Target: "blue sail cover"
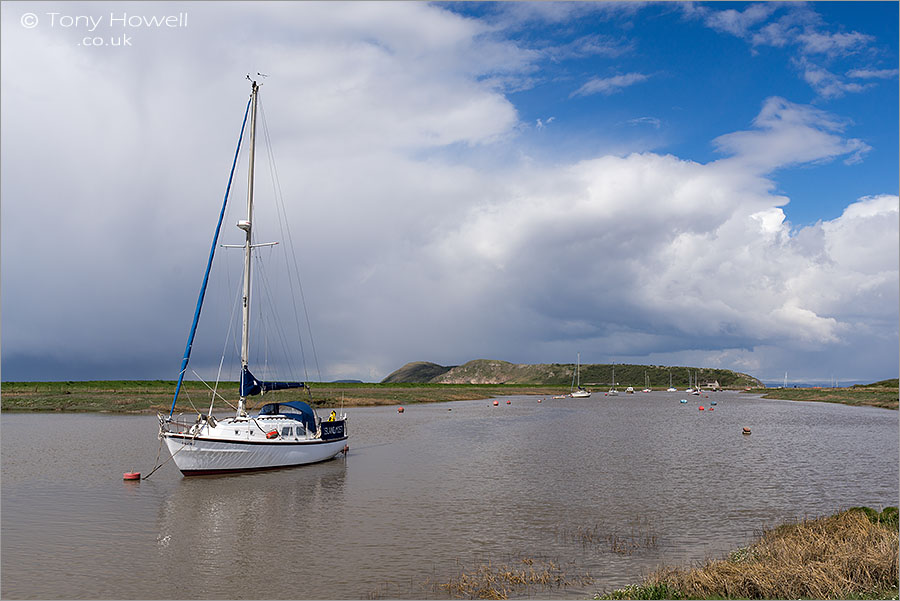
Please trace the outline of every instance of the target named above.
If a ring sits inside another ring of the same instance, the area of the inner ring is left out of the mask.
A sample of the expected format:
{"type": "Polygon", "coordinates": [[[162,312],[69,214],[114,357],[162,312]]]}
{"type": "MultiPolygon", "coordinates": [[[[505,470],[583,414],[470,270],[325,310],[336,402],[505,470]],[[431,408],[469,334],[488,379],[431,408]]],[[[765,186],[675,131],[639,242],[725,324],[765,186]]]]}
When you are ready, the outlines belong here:
{"type": "Polygon", "coordinates": [[[301,401],[291,401],[279,403],[270,403],[263,406],[259,412],[259,416],[282,415],[302,422],[309,431],[315,433],[317,429],[316,418],[315,414],[311,407],[306,403],[301,401]]]}
{"type": "Polygon", "coordinates": [[[242,370],[240,386],[240,396],[243,397],[253,396],[258,394],[262,394],[266,392],[286,389],[305,388],[306,384],[302,382],[268,382],[258,380],[246,367],[242,370]]]}

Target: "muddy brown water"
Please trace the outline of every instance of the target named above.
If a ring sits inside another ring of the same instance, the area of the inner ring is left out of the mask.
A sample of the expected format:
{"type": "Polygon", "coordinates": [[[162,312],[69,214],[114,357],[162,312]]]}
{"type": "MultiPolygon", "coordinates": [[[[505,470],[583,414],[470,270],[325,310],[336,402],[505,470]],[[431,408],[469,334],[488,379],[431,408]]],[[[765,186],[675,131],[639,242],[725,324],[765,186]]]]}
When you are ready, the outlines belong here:
{"type": "Polygon", "coordinates": [[[569,585],[533,586],[512,592],[517,597],[582,598],[634,582],[661,563],[687,565],[745,546],[760,529],[783,521],[826,514],[857,505],[898,505],[898,413],[884,409],[770,400],[725,391],[704,397],[662,392],[607,397],[596,392],[590,399],[503,398],[495,408],[490,400],[408,405],[400,415],[395,407],[350,408],[350,455],[313,466],[241,475],[184,479],[171,462],[142,482],[123,482],[123,472],[152,470],[158,449],[156,416],[3,414],[0,423],[0,582],[3,598],[182,599],[288,599],[447,598],[449,594],[441,585],[484,566],[552,566],[569,585]]]}

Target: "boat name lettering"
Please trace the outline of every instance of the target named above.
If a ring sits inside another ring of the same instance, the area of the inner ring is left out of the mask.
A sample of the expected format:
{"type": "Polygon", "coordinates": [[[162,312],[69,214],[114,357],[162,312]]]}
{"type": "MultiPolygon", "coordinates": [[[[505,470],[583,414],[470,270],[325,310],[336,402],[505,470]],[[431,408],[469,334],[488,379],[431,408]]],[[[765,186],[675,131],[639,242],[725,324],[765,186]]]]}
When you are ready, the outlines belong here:
{"type": "Polygon", "coordinates": [[[325,439],[344,437],[344,423],[342,422],[322,423],[322,438],[325,439]]]}

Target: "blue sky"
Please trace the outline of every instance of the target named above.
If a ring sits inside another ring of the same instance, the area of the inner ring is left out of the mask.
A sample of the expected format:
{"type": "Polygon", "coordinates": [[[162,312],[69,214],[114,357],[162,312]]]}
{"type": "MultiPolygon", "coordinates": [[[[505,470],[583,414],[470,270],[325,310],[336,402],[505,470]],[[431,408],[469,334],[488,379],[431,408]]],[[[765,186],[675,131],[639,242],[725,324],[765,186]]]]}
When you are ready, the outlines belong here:
{"type": "MultiPolygon", "coordinates": [[[[479,357],[520,362],[613,362],[724,367],[772,381],[873,381],[898,375],[898,4],[894,2],[812,3],[402,2],[2,3],[2,156],[2,379],[176,378],[247,92],[246,73],[267,72],[262,96],[295,238],[322,379],[379,380],[408,361],[427,360],[451,366],[479,357]],[[140,19],[187,14],[186,24],[171,27],[121,26],[109,19],[126,14],[140,19]],[[74,23],[97,22],[92,32],[74,23]]],[[[224,270],[234,261],[226,254],[215,263],[224,302],[208,297],[191,367],[206,378],[218,367],[232,297],[224,270]]],[[[226,221],[226,243],[235,243],[236,201],[226,221]]]]}

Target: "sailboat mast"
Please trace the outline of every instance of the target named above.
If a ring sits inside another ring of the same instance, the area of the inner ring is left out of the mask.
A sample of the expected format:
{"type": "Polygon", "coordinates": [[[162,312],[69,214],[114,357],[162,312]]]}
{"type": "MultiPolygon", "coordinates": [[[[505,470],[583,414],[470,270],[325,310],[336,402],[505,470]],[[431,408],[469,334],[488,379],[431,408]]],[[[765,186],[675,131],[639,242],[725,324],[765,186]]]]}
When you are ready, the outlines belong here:
{"type": "Polygon", "coordinates": [[[577,353],[576,371],[577,379],[577,385],[580,391],[580,389],[580,357],[580,353],[577,353]]]}
{"type": "MultiPolygon", "coordinates": [[[[242,312],[243,320],[242,327],[241,364],[242,368],[241,375],[242,380],[248,372],[249,356],[251,268],[252,237],[251,232],[254,186],[255,146],[258,87],[257,81],[252,81],[251,104],[250,141],[249,151],[247,218],[238,222],[238,227],[245,232],[244,259],[243,300],[242,312]]],[[[238,407],[238,416],[245,416],[245,398],[242,393],[238,407]]]]}

